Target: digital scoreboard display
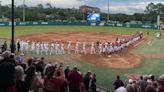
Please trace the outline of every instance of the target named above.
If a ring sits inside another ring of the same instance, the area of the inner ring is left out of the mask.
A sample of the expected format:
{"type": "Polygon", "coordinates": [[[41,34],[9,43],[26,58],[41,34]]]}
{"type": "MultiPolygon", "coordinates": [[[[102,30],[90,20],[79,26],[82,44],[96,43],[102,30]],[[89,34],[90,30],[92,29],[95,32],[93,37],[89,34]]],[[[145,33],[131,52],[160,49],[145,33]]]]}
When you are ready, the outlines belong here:
{"type": "Polygon", "coordinates": [[[99,22],[100,20],[100,14],[98,13],[88,13],[87,16],[87,20],[90,22],[99,22]]]}

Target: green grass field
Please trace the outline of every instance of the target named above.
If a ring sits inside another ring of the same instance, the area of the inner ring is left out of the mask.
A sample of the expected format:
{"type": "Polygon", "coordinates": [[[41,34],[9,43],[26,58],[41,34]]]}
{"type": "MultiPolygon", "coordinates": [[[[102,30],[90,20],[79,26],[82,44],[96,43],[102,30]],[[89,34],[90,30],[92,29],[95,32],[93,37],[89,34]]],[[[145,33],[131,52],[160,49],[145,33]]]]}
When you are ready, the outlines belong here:
{"type": "MultiPolygon", "coordinates": [[[[142,31],[145,35],[146,34],[148,30],[150,33],[150,39],[139,47],[134,50],[134,53],[139,54],[154,54],[158,53],[164,54],[164,48],[163,50],[164,43],[164,39],[157,39],[154,37],[153,37],[157,30],[142,29],[130,28],[125,28],[107,27],[98,27],[80,26],[19,26],[15,28],[15,35],[17,36],[31,34],[45,32],[50,32],[77,31],[88,31],[107,32],[112,32],[122,34],[132,34],[138,31],[142,31]]],[[[75,62],[75,61],[70,62],[66,62],[66,64],[68,64],[71,66],[77,65],[83,73],[84,73],[89,70],[90,70],[96,74],[97,76],[97,84],[102,86],[111,90],[115,87],[113,87],[113,82],[115,78],[116,75],[120,75],[124,81],[126,79],[126,75],[129,74],[137,74],[141,75],[146,74],[154,74],[157,76],[163,73],[164,73],[164,68],[163,70],[164,64],[164,59],[160,58],[162,59],[145,59],[141,64],[134,68],[124,69],[115,69],[109,68],[97,67],[84,61],[75,62]]],[[[10,34],[11,28],[9,27],[0,27],[0,38],[10,38],[11,32],[10,34]]]]}
{"type": "MultiPolygon", "coordinates": [[[[16,36],[23,35],[38,33],[45,32],[61,32],[76,31],[90,31],[105,32],[112,32],[122,34],[130,34],[134,33],[138,31],[144,31],[142,32],[146,33],[148,29],[143,29],[129,28],[125,28],[109,27],[99,27],[83,26],[19,26],[15,27],[15,34],[16,36]]],[[[0,27],[0,38],[6,38],[10,37],[11,33],[10,30],[11,32],[11,28],[9,27],[0,27]]],[[[155,33],[155,30],[149,30],[151,35],[155,33]]]]}

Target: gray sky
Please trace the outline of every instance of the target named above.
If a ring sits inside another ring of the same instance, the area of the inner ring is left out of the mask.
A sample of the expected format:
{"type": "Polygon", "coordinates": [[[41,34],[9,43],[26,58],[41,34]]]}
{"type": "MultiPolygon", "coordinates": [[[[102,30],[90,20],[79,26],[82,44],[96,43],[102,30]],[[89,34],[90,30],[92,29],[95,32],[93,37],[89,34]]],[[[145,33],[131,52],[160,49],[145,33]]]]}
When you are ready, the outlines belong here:
{"type": "MultiPolygon", "coordinates": [[[[110,12],[113,13],[124,13],[128,14],[139,13],[145,12],[144,11],[147,5],[148,4],[152,2],[155,3],[163,3],[164,5],[164,0],[109,0],[110,2],[110,12]]],[[[54,6],[64,8],[70,8],[74,7],[78,8],[80,5],[84,5],[84,4],[92,6],[99,7],[103,12],[107,12],[107,4],[108,0],[26,0],[26,4],[29,6],[34,6],[40,3],[43,4],[50,3],[54,6]]],[[[3,5],[10,4],[11,2],[11,0],[0,0],[3,5]]],[[[23,2],[23,0],[15,0],[15,4],[17,5],[21,5],[23,2]]]]}

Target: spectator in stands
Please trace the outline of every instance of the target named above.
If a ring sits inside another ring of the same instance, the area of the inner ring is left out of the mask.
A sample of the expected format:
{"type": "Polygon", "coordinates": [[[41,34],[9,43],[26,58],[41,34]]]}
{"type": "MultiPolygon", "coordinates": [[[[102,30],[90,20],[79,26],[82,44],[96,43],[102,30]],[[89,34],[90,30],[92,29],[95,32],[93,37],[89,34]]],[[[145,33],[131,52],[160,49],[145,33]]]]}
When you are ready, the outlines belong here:
{"type": "Polygon", "coordinates": [[[65,78],[64,70],[63,65],[63,63],[60,63],[58,69],[57,67],[57,71],[59,71],[60,72],[62,77],[65,78]]]}
{"type": "Polygon", "coordinates": [[[80,92],[88,92],[85,90],[85,86],[84,83],[81,83],[80,86],[80,92]]]}
{"type": "MultiPolygon", "coordinates": [[[[153,87],[152,82],[149,78],[147,81],[147,86],[145,90],[145,92],[155,92],[154,88],[153,87]]],[[[150,77],[151,77],[151,76],[150,75],[150,77]]]]}
{"type": "Polygon", "coordinates": [[[97,89],[96,84],[96,74],[93,74],[91,80],[91,88],[92,92],[96,92],[96,87],[97,89]]]}
{"type": "Polygon", "coordinates": [[[68,73],[68,78],[69,88],[69,92],[78,92],[80,91],[79,87],[80,89],[80,85],[82,82],[82,77],[78,72],[77,66],[76,68],[75,66],[72,71],[68,73]]]}
{"type": "Polygon", "coordinates": [[[134,92],[138,92],[138,88],[137,81],[133,81],[132,86],[134,88],[134,92]]]}
{"type": "Polygon", "coordinates": [[[127,92],[126,88],[125,88],[123,83],[121,83],[115,91],[116,92],[127,92]]]}
{"type": "Polygon", "coordinates": [[[14,64],[10,63],[6,61],[6,62],[1,63],[0,66],[0,92],[16,92],[15,81],[15,71],[14,64]]]}
{"type": "Polygon", "coordinates": [[[147,76],[144,76],[144,79],[141,75],[139,83],[139,92],[145,92],[145,91],[147,84],[147,76]]]}
{"type": "Polygon", "coordinates": [[[6,51],[2,53],[3,60],[2,58],[1,63],[6,62],[10,62],[10,56],[12,54],[8,51],[6,51]]]}
{"type": "Polygon", "coordinates": [[[47,92],[54,92],[55,90],[60,91],[60,89],[55,89],[55,83],[53,82],[54,80],[54,75],[56,68],[53,66],[49,66],[48,68],[47,66],[47,70],[46,68],[47,72],[44,79],[44,91],[47,92]]]}
{"type": "Polygon", "coordinates": [[[3,49],[0,44],[0,54],[2,54],[2,49],[3,49]]]}
{"type": "Polygon", "coordinates": [[[157,83],[156,79],[155,81],[155,76],[153,75],[151,75],[150,80],[151,78],[152,84],[157,83]]]}
{"type": "Polygon", "coordinates": [[[62,78],[61,75],[60,71],[57,71],[56,76],[54,75],[55,71],[55,67],[54,66],[50,66],[49,69],[48,74],[45,78],[44,80],[45,92],[65,92],[67,86],[67,82],[65,78],[63,80],[63,76],[62,78]]]}
{"type": "Polygon", "coordinates": [[[89,92],[89,88],[91,79],[91,72],[89,70],[86,75],[85,75],[83,79],[85,87],[87,92],[89,92]]]}
{"type": "Polygon", "coordinates": [[[127,91],[128,92],[135,92],[135,88],[133,86],[133,80],[131,79],[130,78],[126,87],[127,91]]]}
{"type": "Polygon", "coordinates": [[[159,88],[158,90],[158,84],[157,83],[153,83],[152,85],[155,92],[158,92],[159,88]]]}
{"type": "Polygon", "coordinates": [[[41,59],[39,63],[40,64],[43,66],[44,69],[45,65],[44,59],[45,61],[44,57],[41,57],[41,59]]]}
{"type": "Polygon", "coordinates": [[[38,66],[40,60],[36,57],[34,57],[33,62],[32,64],[34,64],[32,65],[36,67],[36,72],[38,72],[39,71],[38,66]]]}
{"type": "Polygon", "coordinates": [[[124,84],[122,80],[120,80],[120,76],[118,74],[116,77],[115,83],[114,81],[115,90],[121,86],[124,86],[124,84]]]}
{"type": "Polygon", "coordinates": [[[31,58],[29,58],[27,62],[28,63],[28,67],[32,66],[33,62],[33,59],[31,58]]]}
{"type": "Polygon", "coordinates": [[[82,74],[80,70],[81,69],[78,69],[78,73],[82,76],[82,74]]]}
{"type": "Polygon", "coordinates": [[[16,57],[16,60],[18,64],[20,64],[24,62],[24,54],[22,52],[20,55],[16,57]]]}
{"type": "Polygon", "coordinates": [[[159,78],[159,92],[164,92],[164,75],[161,75],[159,78]]]}
{"type": "Polygon", "coordinates": [[[156,92],[153,87],[152,85],[148,85],[145,91],[146,92],[156,92]]]}
{"type": "Polygon", "coordinates": [[[0,56],[0,64],[1,62],[4,58],[1,53],[0,56]]]}
{"type": "Polygon", "coordinates": [[[10,57],[9,62],[14,63],[12,64],[16,65],[15,54],[13,53],[11,53],[10,57]]]}
{"type": "Polygon", "coordinates": [[[41,60],[39,60],[37,66],[36,66],[37,68],[37,72],[41,72],[41,73],[43,77],[43,72],[45,64],[44,63],[44,57],[41,57],[41,60]]]}
{"type": "Polygon", "coordinates": [[[15,67],[16,73],[16,84],[17,92],[28,92],[28,87],[25,81],[24,80],[24,71],[22,67],[21,66],[17,66],[15,67]]]}
{"type": "MultiPolygon", "coordinates": [[[[48,74],[48,68],[52,66],[52,63],[50,62],[46,64],[43,71],[43,74],[46,75],[48,74]]],[[[54,67],[55,67],[55,66],[54,65],[54,67]]]]}
{"type": "Polygon", "coordinates": [[[43,87],[43,83],[41,78],[41,74],[36,72],[36,70],[35,66],[30,66],[27,70],[26,72],[27,74],[25,78],[25,82],[27,83],[28,87],[28,89],[34,91],[34,92],[38,92],[39,88],[42,88],[43,87]]]}
{"type": "Polygon", "coordinates": [[[64,69],[65,78],[68,79],[67,77],[69,72],[70,72],[70,69],[68,65],[67,66],[65,70],[64,69]]]}

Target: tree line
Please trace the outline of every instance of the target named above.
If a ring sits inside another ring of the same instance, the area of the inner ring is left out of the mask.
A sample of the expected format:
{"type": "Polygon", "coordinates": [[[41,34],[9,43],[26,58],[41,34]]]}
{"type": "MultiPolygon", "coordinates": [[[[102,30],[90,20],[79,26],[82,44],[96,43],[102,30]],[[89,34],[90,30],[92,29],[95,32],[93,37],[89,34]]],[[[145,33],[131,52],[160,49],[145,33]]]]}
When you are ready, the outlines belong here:
{"type": "MultiPolygon", "coordinates": [[[[48,3],[44,5],[40,4],[37,5],[32,7],[25,5],[26,19],[26,21],[61,21],[65,20],[72,21],[80,21],[84,19],[86,20],[86,18],[87,14],[84,14],[79,11],[79,9],[73,8],[60,8],[54,7],[49,3],[48,3]]],[[[160,3],[157,4],[151,3],[147,5],[144,13],[134,13],[133,15],[121,14],[109,14],[110,18],[109,20],[111,21],[124,23],[132,21],[139,21],[142,23],[156,23],[157,19],[157,15],[164,15],[164,4],[160,3]]],[[[10,19],[11,19],[11,5],[0,5],[0,16],[4,16],[10,19]]],[[[21,6],[15,6],[15,18],[19,18],[21,22],[23,19],[23,5],[19,5],[21,6]]],[[[107,19],[107,13],[105,13],[101,12],[101,21],[106,21],[107,19]]],[[[164,18],[162,20],[164,23],[164,18]]]]}

